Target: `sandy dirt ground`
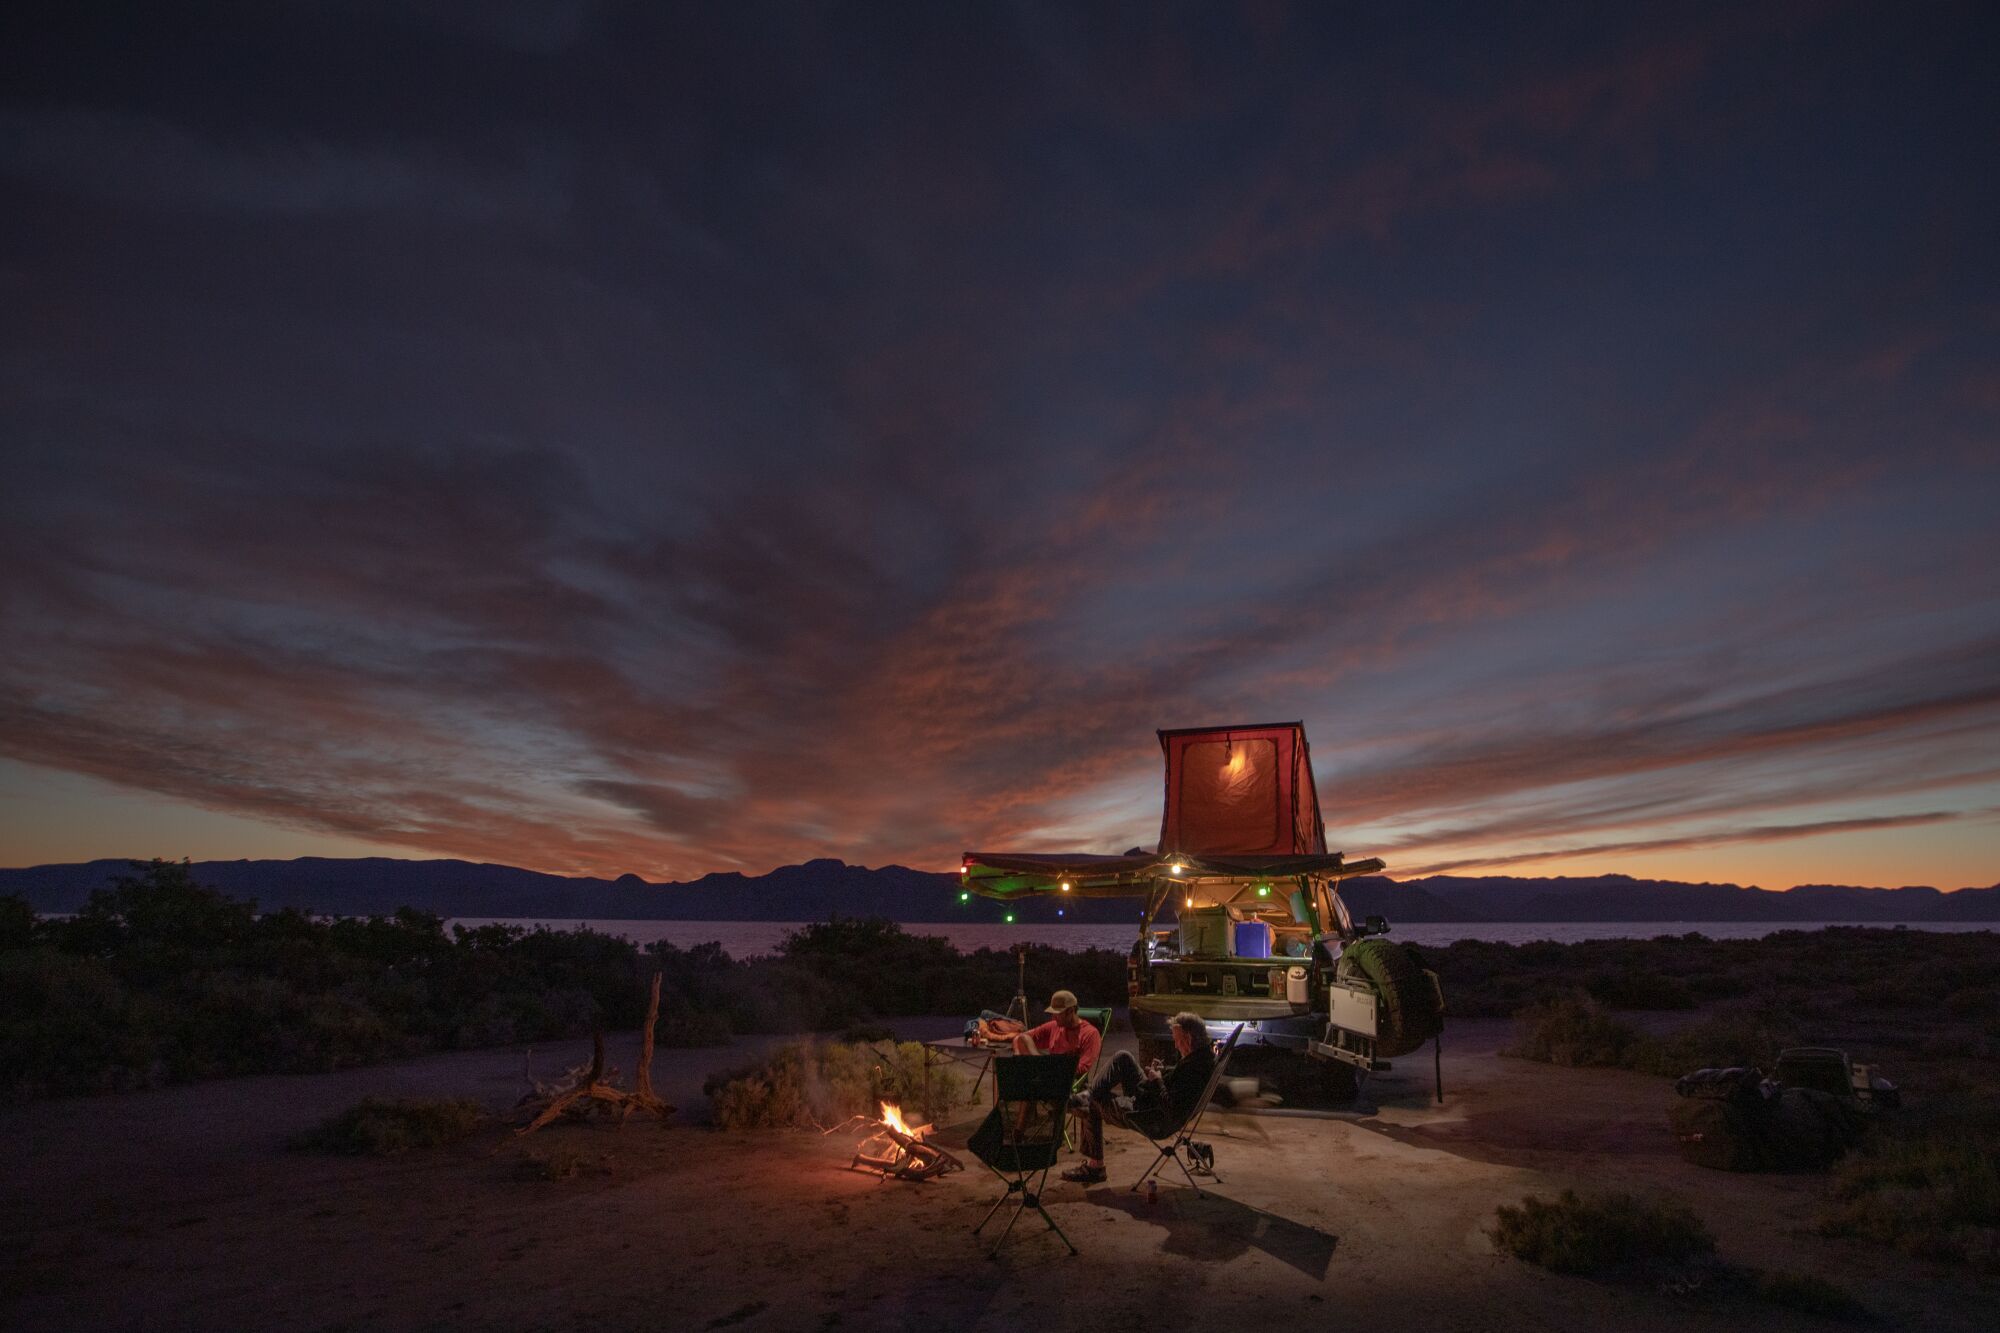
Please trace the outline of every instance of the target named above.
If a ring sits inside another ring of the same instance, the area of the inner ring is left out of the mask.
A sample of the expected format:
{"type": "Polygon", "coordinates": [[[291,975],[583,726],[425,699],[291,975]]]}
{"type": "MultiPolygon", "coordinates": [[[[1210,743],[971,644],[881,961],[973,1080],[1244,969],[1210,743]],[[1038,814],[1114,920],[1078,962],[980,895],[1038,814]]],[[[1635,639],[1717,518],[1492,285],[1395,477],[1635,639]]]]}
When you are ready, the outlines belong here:
{"type": "MultiPolygon", "coordinates": [[[[470,1052],[324,1076],[240,1079],[144,1094],[31,1105],[0,1112],[0,1325],[10,1328],[939,1329],[1409,1328],[1422,1330],[1797,1328],[1826,1326],[1787,1311],[1548,1274],[1495,1252],[1484,1233],[1498,1204],[1562,1189],[1673,1190],[1692,1201],[1733,1263],[1813,1273],[1837,1282],[1897,1327],[1970,1330],[2000,1327],[2000,1284],[1810,1232],[1824,1179],[1717,1174],[1681,1163],[1664,1126],[1665,1081],[1620,1071],[1558,1069],[1499,1057],[1507,1024],[1465,1021],[1446,1034],[1446,1104],[1432,1105],[1428,1057],[1375,1080],[1376,1115],[1344,1121],[1212,1113],[1206,1128],[1222,1180],[1197,1199],[1176,1174],[1153,1204],[1126,1188],[1152,1155],[1140,1138],[1109,1132],[1109,1185],[1050,1184],[1046,1202],[1082,1253],[1073,1259],[1030,1213],[998,1260],[988,1261],[970,1231],[1000,1191],[981,1167],[925,1184],[881,1181],[846,1170],[854,1138],[797,1132],[729,1136],[697,1125],[559,1126],[520,1143],[490,1133],[464,1146],[390,1159],[330,1159],[285,1153],[285,1138],[364,1095],[472,1096],[501,1108],[520,1091],[521,1051],[470,1052]],[[520,1159],[560,1151],[580,1153],[585,1169],[567,1180],[531,1178],[520,1159]]],[[[696,1116],[701,1077],[768,1042],[661,1055],[655,1081],[696,1116]]],[[[574,1043],[537,1053],[544,1075],[586,1052],[574,1043]]],[[[978,1113],[968,1110],[941,1140],[961,1145],[978,1113]]]]}

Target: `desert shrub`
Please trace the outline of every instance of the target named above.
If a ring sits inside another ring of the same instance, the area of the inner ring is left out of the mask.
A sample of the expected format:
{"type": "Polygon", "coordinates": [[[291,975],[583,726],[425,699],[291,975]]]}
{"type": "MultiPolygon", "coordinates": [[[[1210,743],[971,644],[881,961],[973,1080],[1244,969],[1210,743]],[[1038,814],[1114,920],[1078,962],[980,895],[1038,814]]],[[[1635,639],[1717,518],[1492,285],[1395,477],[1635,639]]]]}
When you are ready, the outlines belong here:
{"type": "Polygon", "coordinates": [[[1802,1027],[1782,1002],[1727,1008],[1661,1037],[1651,1036],[1610,1013],[1593,997],[1579,991],[1533,1004],[1516,1014],[1516,1040],[1503,1054],[1562,1065],[1618,1067],[1675,1077],[1699,1068],[1748,1065],[1770,1070],[1782,1048],[1802,1043],[1802,1027]]]}
{"type": "MultiPolygon", "coordinates": [[[[500,924],[449,929],[437,914],[405,908],[387,916],[326,920],[295,909],[269,913],[196,884],[188,864],[157,861],[135,865],[70,919],[36,919],[19,897],[0,900],[0,1096],[36,1096],[107,1091],[243,1073],[324,1071],[431,1050],[545,1041],[640,1024],[650,972],[662,975],[662,1003],[655,1041],[666,1048],[719,1044],[740,1033],[838,1031],[900,1015],[974,1012],[1003,1002],[1015,989],[1015,960],[1009,951],[967,953],[881,920],[835,920],[797,930],[775,957],[733,960],[714,943],[683,950],[661,943],[642,953],[628,941],[586,929],[555,931],[500,924]]],[[[1040,993],[1066,985],[1088,1002],[1117,1003],[1125,991],[1123,955],[1103,950],[1071,952],[1037,947],[1029,955],[1029,985],[1040,993]]]]}
{"type": "Polygon", "coordinates": [[[867,1018],[871,1012],[862,995],[845,982],[779,959],[759,958],[736,968],[713,983],[715,1013],[719,1012],[734,1031],[749,1033],[785,1033],[837,1030],[867,1018]]]}
{"type": "MultiPolygon", "coordinates": [[[[541,1151],[525,1152],[515,1160],[514,1173],[517,1179],[552,1182],[557,1182],[575,1177],[592,1165],[583,1152],[573,1146],[558,1144],[541,1151]]],[[[609,1170],[607,1162],[602,1159],[596,1164],[599,1170],[609,1170]]]]}
{"type": "Polygon", "coordinates": [[[1687,983],[1676,977],[1644,969],[1606,969],[1592,972],[1584,981],[1584,989],[1595,999],[1608,1008],[1632,1010],[1683,1010],[1695,1007],[1697,1000],[1687,983]]]}
{"type": "Polygon", "coordinates": [[[110,968],[100,961],[37,947],[0,953],[0,1090],[21,1097],[106,1092],[139,1087],[152,1080],[153,1014],[135,1002],[110,968]]]}
{"type": "Polygon", "coordinates": [[[1818,1221],[1822,1234],[1867,1240],[1922,1257],[1969,1265],[1989,1272],[2000,1271],[2000,1115],[1983,1089],[1977,1099],[1914,1116],[1903,1123],[1885,1125],[1837,1167],[1834,1197],[1818,1221]]]}
{"type": "Polygon", "coordinates": [[[1939,932],[1861,927],[1827,927],[1779,931],[1761,938],[1717,940],[1699,934],[1513,945],[1468,939],[1425,951],[1428,963],[1439,973],[1453,1015],[1500,1017],[1582,986],[1610,1008],[1681,1008],[1683,997],[1697,1004],[1784,991],[1795,1001],[1819,997],[1818,1003],[1841,1005],[1853,1000],[1873,1007],[1917,1011],[1946,1004],[1961,991],[1973,991],[1958,1004],[1978,1006],[1989,1002],[1975,992],[1992,986],[1997,938],[1992,932],[1939,932]]]}
{"type": "Polygon", "coordinates": [[[1847,1292],[1825,1280],[1808,1274],[1781,1271],[1757,1273],[1751,1281],[1751,1293],[1762,1301],[1784,1308],[1836,1321],[1861,1323],[1872,1321],[1871,1312],[1847,1292]]]}
{"type": "Polygon", "coordinates": [[[17,894],[0,895],[0,951],[25,949],[33,942],[37,921],[36,914],[26,899],[17,894]]]}
{"type": "Polygon", "coordinates": [[[1939,1031],[1925,1036],[1917,1044],[1917,1052],[1926,1059],[1991,1059],[1996,1053],[1996,1044],[1992,1033],[1976,1030],[1939,1031]]]}
{"type": "Polygon", "coordinates": [[[1646,1042],[1629,1050],[1626,1067],[1675,1077],[1699,1068],[1752,1066],[1768,1071],[1774,1067],[1780,1050],[1800,1043],[1801,1030],[1789,1011],[1774,1005],[1725,1009],[1679,1029],[1661,1039],[1646,1042]]]}
{"type": "Polygon", "coordinates": [[[466,1049],[547,1040],[592,1030],[604,1009],[587,988],[527,985],[509,986],[467,1002],[466,1007],[456,1011],[454,1024],[446,1039],[451,1046],[466,1049]]]}
{"type": "MultiPolygon", "coordinates": [[[[1001,1006],[1014,991],[1017,966],[1012,952],[989,950],[961,953],[943,939],[913,934],[894,922],[864,917],[813,923],[789,934],[776,955],[735,962],[712,943],[685,950],[663,942],[648,946],[648,958],[664,972],[663,1013],[679,1008],[708,1020],[700,1030],[745,1033],[835,1032],[858,1026],[880,1028],[882,1018],[943,1013],[971,1015],[983,1008],[1001,1006]]],[[[1064,951],[1035,945],[1028,954],[1028,985],[1039,993],[1066,986],[1087,1003],[1122,1003],[1125,981],[1123,955],[1107,950],[1064,951]]]]}
{"type": "Polygon", "coordinates": [[[1607,1194],[1586,1200],[1567,1189],[1552,1203],[1530,1195],[1518,1207],[1503,1205],[1497,1210],[1496,1224],[1488,1233],[1498,1248],[1521,1259],[1558,1272],[1599,1275],[1650,1264],[1681,1264],[1712,1255],[1716,1246],[1712,1234],[1688,1206],[1677,1200],[1648,1201],[1629,1194],[1607,1194]]]}
{"type": "Polygon", "coordinates": [[[352,1155],[385,1156],[458,1142],[476,1132],[488,1117],[476,1101],[439,1099],[381,1099],[369,1097],[293,1138],[290,1146],[299,1151],[352,1155]]]}
{"type": "Polygon", "coordinates": [[[1628,1022],[1610,1015],[1594,998],[1580,992],[1535,1003],[1516,1014],[1516,1040],[1503,1054],[1521,1058],[1568,1066],[1625,1065],[1648,1039],[1628,1022]]]}
{"type": "MultiPolygon", "coordinates": [[[[308,1072],[341,1068],[439,1047],[474,1046],[580,1035],[600,1026],[636,1026],[643,1012],[644,988],[638,952],[629,942],[593,932],[490,927],[448,934],[440,917],[406,910],[389,917],[328,921],[290,910],[259,915],[253,902],[233,900],[194,883],[188,865],[154,861],[97,892],[72,919],[35,920],[24,936],[0,906],[0,1095],[33,1096],[107,1091],[249,1072],[308,1072]]],[[[670,1043],[685,1018],[666,1019],[670,1043]]]]}
{"type": "MultiPolygon", "coordinates": [[[[703,1088],[711,1099],[713,1122],[725,1130],[797,1127],[829,1127],[857,1114],[875,1115],[878,1101],[894,1101],[914,1114],[923,1109],[925,1097],[925,1051],[920,1043],[876,1044],[807,1041],[787,1044],[760,1062],[711,1074],[703,1088]]],[[[933,1114],[964,1099],[964,1081],[952,1067],[934,1065],[929,1071],[929,1112],[933,1114]]]]}
{"type": "MultiPolygon", "coordinates": [[[[833,984],[857,1002],[857,1011],[821,1028],[841,1026],[870,1017],[949,1013],[971,1014],[1003,1003],[1016,989],[1016,961],[1012,951],[985,949],[963,954],[942,938],[910,934],[894,922],[871,918],[812,923],[789,935],[780,946],[779,958],[796,970],[833,984]]],[[[1028,988],[1037,994],[1061,987],[1074,991],[1084,1005],[1117,1005],[1126,999],[1126,967],[1123,953],[1100,949],[1069,951],[1032,944],[1027,955],[1028,988]]]]}
{"type": "Polygon", "coordinates": [[[1948,994],[1943,1001],[1943,1006],[1947,1012],[1956,1017],[1970,1017],[2000,1012],[2000,986],[1987,984],[1963,987],[1948,994]]]}

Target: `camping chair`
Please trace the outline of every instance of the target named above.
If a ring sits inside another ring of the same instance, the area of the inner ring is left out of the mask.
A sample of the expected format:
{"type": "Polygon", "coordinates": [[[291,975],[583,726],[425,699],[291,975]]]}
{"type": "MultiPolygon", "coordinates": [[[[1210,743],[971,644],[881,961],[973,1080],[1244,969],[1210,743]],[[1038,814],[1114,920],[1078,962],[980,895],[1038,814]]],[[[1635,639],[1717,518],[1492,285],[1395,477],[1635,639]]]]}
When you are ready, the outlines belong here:
{"type": "MultiPolygon", "coordinates": [[[[1193,1137],[1221,1082],[1227,1065],[1245,1025],[1239,1023],[1217,1053],[1214,1069],[1199,1101],[1184,1123],[1164,1139],[1148,1138],[1159,1154],[1131,1187],[1135,1192],[1170,1159],[1180,1168],[1197,1196],[1202,1193],[1189,1167],[1195,1160],[1191,1147],[1193,1137]]],[[[1210,1164],[1203,1167],[1213,1180],[1219,1181],[1210,1164]]]]}
{"type": "Polygon", "coordinates": [[[1074,1255],[1076,1248],[1039,1201],[1048,1174],[1061,1154],[1070,1089],[1076,1074],[1077,1055],[1010,1056],[993,1061],[999,1101],[969,1139],[968,1149],[1006,1184],[1007,1190],[974,1230],[976,1236],[1005,1204],[1019,1196],[1014,1212],[987,1256],[994,1258],[1024,1211],[1032,1206],[1074,1255]]]}
{"type": "MultiPolygon", "coordinates": [[[[1071,1091],[1072,1097],[1087,1092],[1092,1078],[1099,1072],[1105,1059],[1110,1035],[1109,1028],[1113,1010],[1108,1007],[1093,1008],[1080,1006],[1077,1012],[1081,1020],[1094,1024],[1100,1035],[1098,1062],[1088,1069],[1078,1068],[1071,1091]]],[[[1073,1151],[1078,1149],[1073,1118],[1065,1126],[1064,1146],[1073,1151]]]]}

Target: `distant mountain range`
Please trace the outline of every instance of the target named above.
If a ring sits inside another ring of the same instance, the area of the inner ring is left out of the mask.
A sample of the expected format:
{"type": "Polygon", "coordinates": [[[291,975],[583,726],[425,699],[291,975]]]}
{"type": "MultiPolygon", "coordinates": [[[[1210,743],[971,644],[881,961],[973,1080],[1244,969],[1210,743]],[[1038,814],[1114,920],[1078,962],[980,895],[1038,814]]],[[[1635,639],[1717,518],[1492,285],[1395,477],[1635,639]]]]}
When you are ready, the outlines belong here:
{"type": "MultiPolygon", "coordinates": [[[[801,921],[870,914],[907,922],[1000,921],[1011,911],[1022,922],[1112,923],[1136,920],[1138,906],[1130,900],[1051,900],[1006,905],[978,898],[962,903],[955,875],[891,866],[873,869],[823,859],[780,868],[765,875],[714,874],[686,883],[652,883],[630,874],[614,880],[552,875],[506,866],[445,860],[299,858],[200,862],[192,867],[198,882],[269,908],[295,907],[339,915],[383,914],[407,905],[452,917],[518,917],[561,920],[648,919],[801,921]]],[[[1355,915],[1380,914],[1394,922],[1718,922],[1723,921],[2000,922],[2000,885],[1946,893],[1931,887],[1873,888],[1811,884],[1777,892],[1726,884],[1697,884],[1610,876],[1545,878],[1440,876],[1404,881],[1372,876],[1345,882],[1342,895],[1355,915]]],[[[116,859],[0,870],[0,895],[19,894],[41,912],[74,912],[90,893],[130,870],[130,861],[116,859]]]]}

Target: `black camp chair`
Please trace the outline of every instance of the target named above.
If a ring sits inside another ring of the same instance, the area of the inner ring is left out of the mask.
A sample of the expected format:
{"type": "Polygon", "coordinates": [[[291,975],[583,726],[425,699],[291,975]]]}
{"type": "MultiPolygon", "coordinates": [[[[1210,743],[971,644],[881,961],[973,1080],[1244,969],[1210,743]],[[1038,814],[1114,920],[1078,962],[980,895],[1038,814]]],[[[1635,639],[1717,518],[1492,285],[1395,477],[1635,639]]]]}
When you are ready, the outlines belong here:
{"type": "Polygon", "coordinates": [[[1070,1089],[1076,1074],[1077,1054],[1002,1057],[994,1062],[998,1102],[968,1141],[968,1149],[1006,1184],[1007,1190],[973,1232],[977,1236],[1005,1204],[1019,1196],[1013,1215],[988,1254],[994,1258],[1024,1211],[1032,1206],[1074,1255],[1078,1251],[1040,1202],[1040,1193],[1062,1150],[1070,1089]]]}
{"type": "MultiPolygon", "coordinates": [[[[1147,1137],[1159,1154],[1130,1188],[1135,1192],[1170,1159],[1180,1168],[1197,1196],[1202,1194],[1190,1168],[1195,1162],[1192,1141],[1223,1077],[1227,1065],[1245,1025],[1239,1023],[1218,1051],[1213,1071],[1199,1101],[1184,1123],[1167,1137],[1159,1138],[1147,1137]]],[[[1214,1181],[1220,1180],[1213,1172],[1211,1159],[1201,1165],[1214,1181]]]]}
{"type": "MultiPolygon", "coordinates": [[[[1097,1063],[1088,1069],[1078,1068],[1071,1090],[1072,1098],[1088,1091],[1090,1081],[1101,1068],[1110,1035],[1110,1024],[1114,1009],[1107,1007],[1079,1007],[1078,1014],[1080,1019],[1093,1025],[1101,1036],[1097,1063]]],[[[1065,1127],[1064,1146],[1075,1152],[1079,1147],[1075,1121],[1073,1116],[1065,1127]]]]}

